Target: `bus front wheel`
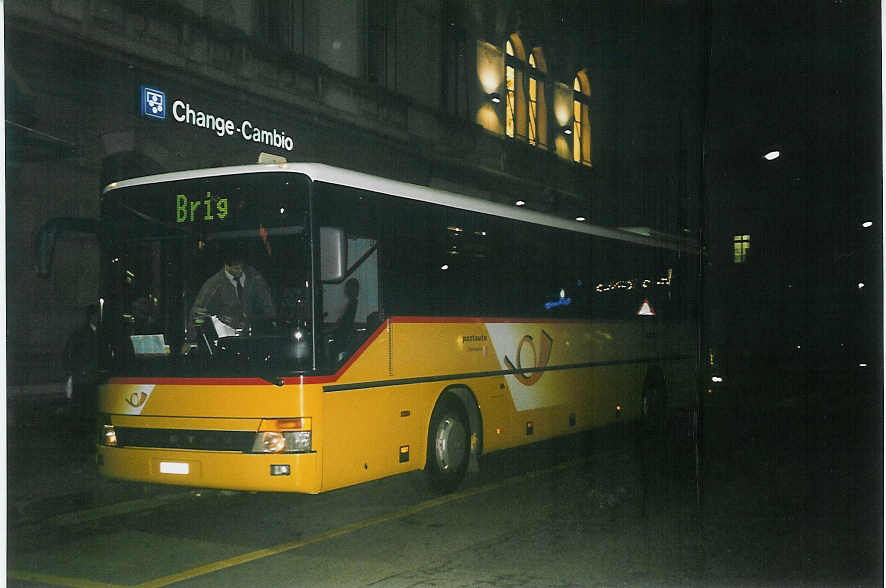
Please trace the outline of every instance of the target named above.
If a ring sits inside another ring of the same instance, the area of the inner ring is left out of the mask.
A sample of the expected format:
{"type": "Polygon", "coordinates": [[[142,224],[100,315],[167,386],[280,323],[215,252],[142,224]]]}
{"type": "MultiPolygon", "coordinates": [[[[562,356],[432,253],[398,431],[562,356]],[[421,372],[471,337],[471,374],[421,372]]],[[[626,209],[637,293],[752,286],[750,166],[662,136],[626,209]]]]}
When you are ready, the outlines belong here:
{"type": "Polygon", "coordinates": [[[433,411],[429,426],[427,460],[425,469],[431,489],[438,492],[451,492],[459,485],[464,477],[469,461],[470,433],[463,407],[456,397],[447,396],[440,399],[433,411]]]}

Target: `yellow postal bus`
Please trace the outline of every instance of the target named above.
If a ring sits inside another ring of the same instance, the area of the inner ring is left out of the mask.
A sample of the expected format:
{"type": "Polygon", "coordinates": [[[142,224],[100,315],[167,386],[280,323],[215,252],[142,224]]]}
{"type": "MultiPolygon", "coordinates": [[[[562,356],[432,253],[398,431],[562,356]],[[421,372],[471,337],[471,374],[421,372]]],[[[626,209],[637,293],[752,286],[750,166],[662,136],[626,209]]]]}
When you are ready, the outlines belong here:
{"type": "Polygon", "coordinates": [[[107,381],[100,389],[98,467],[109,478],[213,488],[316,493],[414,470],[425,470],[433,487],[444,492],[456,488],[474,456],[642,416],[655,419],[692,389],[695,358],[693,282],[695,258],[683,243],[641,231],[606,228],[568,218],[316,164],[280,163],[188,171],[122,181],[106,187],[102,201],[101,325],[107,381]]]}

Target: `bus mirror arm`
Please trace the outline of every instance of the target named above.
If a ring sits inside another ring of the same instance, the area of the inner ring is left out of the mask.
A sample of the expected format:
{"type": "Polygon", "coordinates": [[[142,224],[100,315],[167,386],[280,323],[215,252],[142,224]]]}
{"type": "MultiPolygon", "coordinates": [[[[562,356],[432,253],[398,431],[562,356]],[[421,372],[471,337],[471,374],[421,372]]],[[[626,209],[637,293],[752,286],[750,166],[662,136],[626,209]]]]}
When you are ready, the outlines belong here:
{"type": "Polygon", "coordinates": [[[98,236],[100,226],[98,219],[59,217],[47,222],[38,230],[35,241],[36,270],[39,276],[44,278],[50,276],[56,242],[60,233],[69,232],[77,232],[90,234],[98,236]]]}

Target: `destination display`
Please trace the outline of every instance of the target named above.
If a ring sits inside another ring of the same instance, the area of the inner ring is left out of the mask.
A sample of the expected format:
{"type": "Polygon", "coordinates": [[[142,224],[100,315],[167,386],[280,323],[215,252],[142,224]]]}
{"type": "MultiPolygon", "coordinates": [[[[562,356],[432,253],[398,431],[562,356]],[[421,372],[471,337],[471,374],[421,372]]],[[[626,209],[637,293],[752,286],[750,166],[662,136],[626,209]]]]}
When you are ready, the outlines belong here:
{"type": "Polygon", "coordinates": [[[228,198],[224,197],[220,198],[217,197],[213,198],[212,193],[207,191],[204,199],[191,199],[185,194],[177,194],[175,202],[175,214],[177,223],[192,223],[196,221],[212,221],[216,219],[224,219],[228,214],[228,198]]]}

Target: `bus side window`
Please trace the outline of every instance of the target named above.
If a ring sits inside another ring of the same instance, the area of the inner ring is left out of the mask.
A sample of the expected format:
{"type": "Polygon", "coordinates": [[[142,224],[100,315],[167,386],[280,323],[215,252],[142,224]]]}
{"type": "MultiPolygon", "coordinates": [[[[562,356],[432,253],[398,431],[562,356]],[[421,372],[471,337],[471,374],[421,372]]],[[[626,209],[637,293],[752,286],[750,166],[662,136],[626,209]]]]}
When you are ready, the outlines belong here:
{"type": "Polygon", "coordinates": [[[378,202],[363,192],[340,186],[318,184],[315,208],[317,224],[321,227],[319,240],[322,284],[320,302],[322,327],[321,334],[327,367],[334,368],[352,354],[365,339],[370,331],[368,326],[370,314],[378,316],[381,310],[380,295],[378,232],[376,222],[378,202]]]}

